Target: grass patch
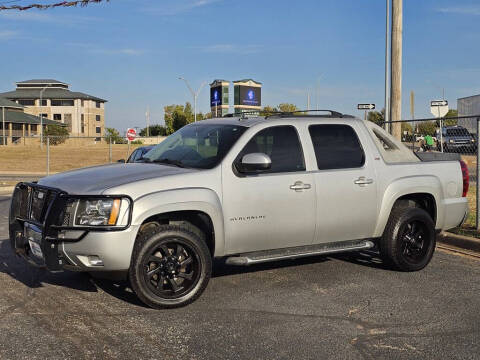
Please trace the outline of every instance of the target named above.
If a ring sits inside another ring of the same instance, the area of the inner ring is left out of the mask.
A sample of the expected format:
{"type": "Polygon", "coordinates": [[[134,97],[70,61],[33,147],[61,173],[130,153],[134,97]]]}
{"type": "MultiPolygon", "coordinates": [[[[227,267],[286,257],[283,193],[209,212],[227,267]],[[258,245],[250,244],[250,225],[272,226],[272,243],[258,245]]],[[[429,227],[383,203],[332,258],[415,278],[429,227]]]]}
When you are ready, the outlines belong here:
{"type": "MultiPolygon", "coordinates": [[[[102,143],[92,144],[65,144],[54,146],[50,146],[50,173],[60,172],[88,166],[101,165],[109,163],[109,148],[108,144],[102,143]]],[[[42,149],[39,145],[25,146],[19,145],[3,147],[0,152],[0,172],[35,173],[46,173],[47,159],[47,154],[46,145],[42,149]]],[[[112,162],[122,159],[127,159],[128,155],[128,145],[124,144],[112,145],[112,162]]],[[[142,145],[136,145],[130,144],[130,153],[137,147],[142,145]]]]}

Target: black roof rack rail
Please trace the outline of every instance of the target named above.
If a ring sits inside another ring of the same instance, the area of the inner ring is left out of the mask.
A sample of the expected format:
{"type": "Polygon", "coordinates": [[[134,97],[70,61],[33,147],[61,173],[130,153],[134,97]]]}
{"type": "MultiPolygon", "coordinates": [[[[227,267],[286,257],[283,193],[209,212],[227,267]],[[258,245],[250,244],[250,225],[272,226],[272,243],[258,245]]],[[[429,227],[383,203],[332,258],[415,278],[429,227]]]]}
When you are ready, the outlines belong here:
{"type": "Polygon", "coordinates": [[[266,119],[272,117],[279,117],[283,118],[294,117],[315,117],[338,118],[353,118],[354,116],[342,113],[332,110],[324,109],[319,110],[297,110],[289,112],[275,111],[266,111],[262,110],[256,111],[247,111],[240,113],[230,113],[223,116],[224,117],[240,117],[241,119],[245,119],[247,115],[265,116],[266,119]],[[321,112],[329,114],[316,114],[321,112]],[[310,113],[316,113],[314,114],[308,114],[310,113]]]}
{"type": "Polygon", "coordinates": [[[337,118],[353,118],[353,115],[343,114],[334,110],[324,109],[317,110],[298,110],[290,112],[283,112],[275,113],[266,117],[266,118],[275,116],[284,117],[314,117],[337,118]],[[330,114],[315,114],[319,112],[330,114]],[[316,113],[314,114],[308,114],[310,113],[316,113]]]}

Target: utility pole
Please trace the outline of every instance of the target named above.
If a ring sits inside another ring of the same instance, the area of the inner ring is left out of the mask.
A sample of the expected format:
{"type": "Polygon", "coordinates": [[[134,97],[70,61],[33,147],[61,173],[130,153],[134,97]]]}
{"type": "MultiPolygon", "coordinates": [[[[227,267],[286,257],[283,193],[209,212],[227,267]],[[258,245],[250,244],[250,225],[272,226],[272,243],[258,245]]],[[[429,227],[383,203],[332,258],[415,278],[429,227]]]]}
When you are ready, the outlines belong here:
{"type": "Polygon", "coordinates": [[[5,108],[3,105],[2,110],[2,124],[3,134],[3,138],[2,145],[6,145],[5,124],[5,108]]]}
{"type": "Polygon", "coordinates": [[[410,96],[410,107],[411,119],[414,120],[415,118],[415,110],[414,91],[411,91],[410,96]]]}
{"type": "Polygon", "coordinates": [[[146,137],[149,137],[149,133],[150,119],[150,115],[149,106],[147,106],[146,115],[146,137]]]}
{"type": "Polygon", "coordinates": [[[387,122],[390,120],[390,91],[389,76],[390,54],[390,0],[386,0],[386,21],[385,44],[385,85],[384,104],[385,113],[384,111],[385,130],[390,133],[391,131],[391,124],[387,122]]]}
{"type": "MultiPolygon", "coordinates": [[[[402,6],[403,0],[392,0],[392,31],[391,38],[392,36],[391,49],[391,104],[390,121],[396,121],[401,120],[402,90],[402,21],[403,23],[402,14],[402,6]]],[[[392,123],[392,135],[400,140],[401,138],[401,123],[392,123]]]]}

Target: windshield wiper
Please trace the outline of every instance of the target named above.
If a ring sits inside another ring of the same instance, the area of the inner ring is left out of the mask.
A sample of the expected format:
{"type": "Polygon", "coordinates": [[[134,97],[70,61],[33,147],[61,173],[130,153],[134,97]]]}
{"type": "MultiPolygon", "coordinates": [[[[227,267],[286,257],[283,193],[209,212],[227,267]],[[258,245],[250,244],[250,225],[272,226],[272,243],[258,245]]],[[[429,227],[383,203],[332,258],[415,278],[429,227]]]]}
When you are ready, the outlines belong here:
{"type": "Polygon", "coordinates": [[[179,160],[174,160],[166,158],[161,159],[151,160],[149,162],[166,164],[171,165],[172,165],[183,168],[186,166],[179,160]]]}

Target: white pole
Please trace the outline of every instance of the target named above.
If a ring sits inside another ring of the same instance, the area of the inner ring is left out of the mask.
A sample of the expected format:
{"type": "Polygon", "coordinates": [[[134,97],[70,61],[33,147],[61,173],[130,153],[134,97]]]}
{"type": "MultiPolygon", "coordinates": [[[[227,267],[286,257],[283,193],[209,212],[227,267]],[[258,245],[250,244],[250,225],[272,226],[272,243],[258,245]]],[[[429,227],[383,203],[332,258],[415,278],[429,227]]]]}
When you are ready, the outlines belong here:
{"type": "Polygon", "coordinates": [[[196,110],[196,108],[197,98],[203,88],[207,82],[205,81],[201,84],[197,91],[198,92],[194,92],[189,83],[185,78],[181,77],[180,77],[177,79],[183,80],[186,84],[193,97],[194,101],[194,121],[196,122],[197,115],[196,110]]]}

